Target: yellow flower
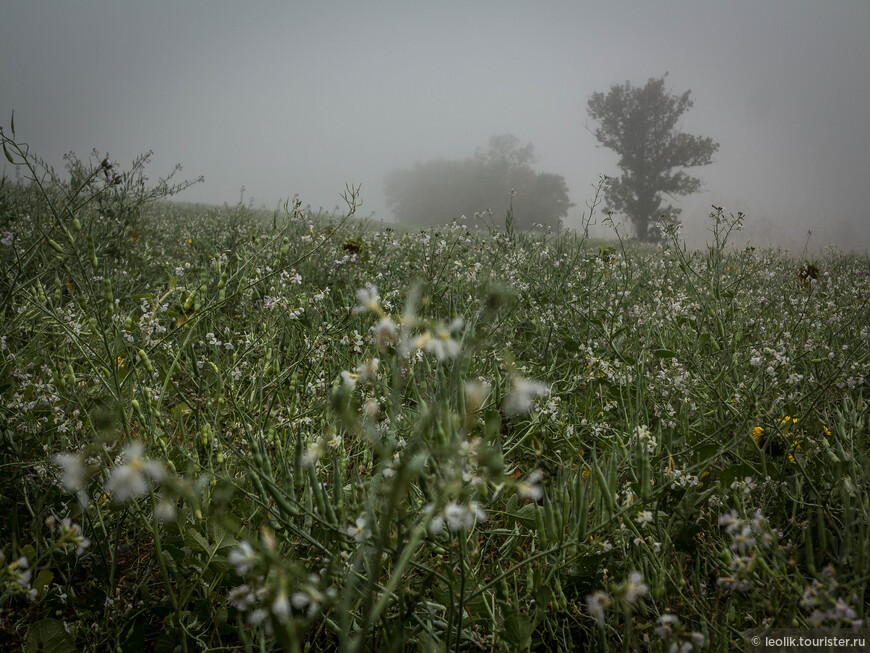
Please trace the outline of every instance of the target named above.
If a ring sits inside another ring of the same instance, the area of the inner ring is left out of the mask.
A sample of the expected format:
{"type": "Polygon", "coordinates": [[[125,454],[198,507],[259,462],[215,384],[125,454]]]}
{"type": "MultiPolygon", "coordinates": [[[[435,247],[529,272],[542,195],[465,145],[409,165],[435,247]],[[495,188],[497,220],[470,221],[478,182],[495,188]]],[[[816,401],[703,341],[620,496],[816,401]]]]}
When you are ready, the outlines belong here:
{"type": "Polygon", "coordinates": [[[787,416],[782,419],[782,423],[783,425],[788,424],[788,423],[791,419],[791,417],[789,416],[787,416]]]}
{"type": "Polygon", "coordinates": [[[762,435],[763,435],[764,430],[761,426],[756,426],[752,432],[753,438],[757,444],[759,443],[762,435]]]}
{"type": "MultiPolygon", "coordinates": [[[[802,450],[800,445],[798,441],[797,440],[793,442],[792,449],[795,451],[800,451],[802,450]]],[[[790,453],[788,457],[791,463],[795,463],[796,461],[793,454],[790,453]]]]}
{"type": "Polygon", "coordinates": [[[831,435],[831,433],[827,427],[823,425],[823,430],[826,437],[830,437],[831,435]]]}

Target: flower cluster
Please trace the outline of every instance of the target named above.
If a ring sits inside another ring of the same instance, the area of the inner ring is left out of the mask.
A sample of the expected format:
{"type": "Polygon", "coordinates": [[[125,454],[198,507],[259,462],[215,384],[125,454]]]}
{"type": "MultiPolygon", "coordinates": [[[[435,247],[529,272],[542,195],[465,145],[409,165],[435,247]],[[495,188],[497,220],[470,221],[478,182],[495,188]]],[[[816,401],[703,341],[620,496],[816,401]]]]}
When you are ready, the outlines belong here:
{"type": "Polygon", "coordinates": [[[449,532],[467,531],[473,529],[476,524],[487,520],[487,514],[476,500],[472,500],[465,504],[462,504],[452,501],[447,504],[441,513],[435,515],[429,524],[429,533],[436,534],[441,533],[446,523],[449,532]]]}
{"type": "Polygon", "coordinates": [[[777,541],[777,537],[771,529],[766,517],[758,510],[748,519],[741,518],[736,509],[732,510],[719,516],[718,523],[731,538],[730,550],[735,553],[744,553],[758,545],[763,548],[768,548],[777,541]]]}
{"type": "Polygon", "coordinates": [[[858,630],[863,627],[864,620],[858,618],[859,597],[853,592],[847,595],[848,600],[844,599],[841,587],[835,576],[835,569],[829,565],[822,572],[820,579],[813,579],[811,585],[805,588],[800,604],[808,613],[807,620],[812,627],[850,627],[858,630]]]}

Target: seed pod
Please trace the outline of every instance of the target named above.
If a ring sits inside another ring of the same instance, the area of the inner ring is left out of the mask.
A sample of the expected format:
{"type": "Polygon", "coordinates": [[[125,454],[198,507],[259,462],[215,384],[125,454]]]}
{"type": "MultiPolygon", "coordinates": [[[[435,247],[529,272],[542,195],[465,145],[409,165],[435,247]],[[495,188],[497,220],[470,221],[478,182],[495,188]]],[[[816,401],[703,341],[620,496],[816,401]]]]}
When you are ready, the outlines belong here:
{"type": "Polygon", "coordinates": [[[564,593],[557,573],[553,577],[554,586],[555,592],[559,606],[564,610],[566,610],[568,606],[567,598],[564,593]]]}
{"type": "Polygon", "coordinates": [[[46,238],[47,242],[49,246],[53,249],[59,254],[64,255],[65,251],[61,245],[55,241],[50,238],[46,238]]]}
{"type": "Polygon", "coordinates": [[[153,367],[151,362],[149,358],[143,349],[139,349],[138,354],[146,369],[149,373],[153,373],[153,367]]]}
{"type": "Polygon", "coordinates": [[[110,279],[106,278],[104,281],[104,295],[106,300],[109,304],[113,304],[114,300],[111,281],[110,279]]]}
{"type": "Polygon", "coordinates": [[[185,312],[189,311],[193,307],[196,296],[196,290],[194,289],[188,296],[183,306],[185,312]]]}
{"type": "Polygon", "coordinates": [[[534,509],[536,522],[536,531],[542,548],[548,548],[548,544],[549,540],[547,530],[544,521],[544,511],[542,507],[535,505],[534,509]]]}
{"type": "Polygon", "coordinates": [[[73,218],[72,223],[73,228],[76,233],[79,233],[81,230],[81,224],[78,218],[73,218]]]}
{"type": "Polygon", "coordinates": [[[547,538],[551,541],[558,540],[558,530],[555,515],[555,509],[552,500],[548,498],[545,498],[543,508],[544,523],[547,531],[547,538]]]}
{"type": "Polygon", "coordinates": [[[610,489],[609,484],[605,478],[600,466],[597,461],[592,465],[595,476],[600,488],[605,507],[609,514],[613,512],[614,500],[613,495],[610,489]]]}
{"type": "Polygon", "coordinates": [[[227,273],[223,272],[221,275],[218,285],[218,289],[221,290],[226,286],[227,280],[227,273]]]}
{"type": "Polygon", "coordinates": [[[89,258],[93,268],[96,269],[98,266],[98,260],[95,254],[95,250],[94,246],[93,237],[89,234],[87,238],[88,246],[88,250],[89,258]]]}

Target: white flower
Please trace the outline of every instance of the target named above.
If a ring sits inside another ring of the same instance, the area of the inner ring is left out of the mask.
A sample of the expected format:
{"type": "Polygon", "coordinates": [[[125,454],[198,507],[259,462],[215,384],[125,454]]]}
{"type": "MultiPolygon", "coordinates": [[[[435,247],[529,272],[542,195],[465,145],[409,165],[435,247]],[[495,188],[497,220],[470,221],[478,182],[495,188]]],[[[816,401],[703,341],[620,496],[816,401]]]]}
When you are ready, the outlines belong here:
{"type": "Polygon", "coordinates": [[[636,437],[641,446],[646,450],[648,454],[654,454],[657,447],[657,443],[656,439],[649,430],[646,425],[641,425],[636,427],[635,432],[636,437]]]}
{"type": "Polygon", "coordinates": [[[467,506],[463,506],[454,502],[448,503],[444,510],[444,515],[448,528],[452,531],[467,530],[473,528],[478,521],[483,522],[487,520],[487,516],[477,501],[471,501],[467,506]]]}
{"type": "Polygon", "coordinates": [[[86,479],[86,471],[80,455],[64,453],[55,456],[53,460],[55,464],[62,468],[63,472],[61,483],[65,490],[68,492],[76,494],[80,504],[83,508],[87,508],[89,502],[85,491],[86,479]]]}
{"type": "Polygon", "coordinates": [[[4,231],[2,234],[2,238],[0,238],[0,243],[7,247],[12,245],[14,238],[14,234],[8,231],[4,231]]]}
{"type": "Polygon", "coordinates": [[[279,622],[283,624],[286,623],[290,615],[290,605],[286,593],[282,588],[279,592],[272,604],[271,609],[273,614],[279,622]]]}
{"type": "Polygon", "coordinates": [[[237,548],[230,552],[228,556],[228,560],[235,569],[237,573],[241,576],[247,575],[256,565],[258,561],[258,557],[250,544],[246,541],[242,541],[237,548]]]}
{"type": "Polygon", "coordinates": [[[157,504],[155,508],[155,517],[160,521],[166,522],[174,520],[176,517],[176,507],[174,503],[166,498],[162,498],[157,504]]]}
{"type": "Polygon", "coordinates": [[[659,619],[660,626],[656,628],[656,632],[660,638],[665,639],[670,638],[672,631],[672,626],[680,621],[676,615],[666,613],[660,616],[659,619]]]}
{"type": "Polygon", "coordinates": [[[355,524],[347,528],[348,535],[353,536],[357,542],[361,542],[367,539],[371,534],[371,530],[367,528],[367,524],[366,520],[362,515],[356,519],[355,524]]]}
{"type": "Polygon", "coordinates": [[[125,450],[123,455],[128,464],[114,467],[104,489],[118,501],[124,502],[132,498],[145,494],[148,490],[147,480],[158,481],[164,477],[164,467],[158,462],[143,458],[144,446],[138,442],[132,442],[125,450]]]}
{"type": "Polygon", "coordinates": [[[320,580],[315,574],[309,576],[307,585],[303,586],[302,590],[296,592],[292,595],[291,600],[293,607],[299,611],[308,606],[308,614],[309,618],[314,616],[320,609],[322,602],[327,599],[333,599],[336,595],[334,588],[327,589],[325,595],[315,586],[320,580]]]}
{"type": "Polygon", "coordinates": [[[340,374],[342,385],[351,390],[355,387],[359,374],[351,373],[347,371],[342,371],[340,374]]]}
{"type": "Polygon", "coordinates": [[[379,351],[383,352],[389,344],[395,343],[397,331],[396,326],[392,319],[384,316],[374,328],[374,334],[377,345],[379,351]]]}
{"type": "Polygon", "coordinates": [[[605,624],[605,609],[611,605],[611,599],[607,594],[600,591],[597,591],[590,595],[587,595],[586,600],[588,610],[591,615],[597,622],[599,627],[603,628],[605,624]]]}
{"type": "Polygon", "coordinates": [[[380,299],[376,286],[369,284],[364,288],[357,290],[356,295],[359,303],[354,309],[355,313],[371,312],[377,314],[380,312],[380,299]]]}
{"type": "Polygon", "coordinates": [[[464,384],[464,388],[467,402],[467,411],[470,413],[479,409],[483,404],[489,394],[491,387],[486,381],[469,381],[464,384]]]}
{"type": "Polygon", "coordinates": [[[76,555],[80,557],[90,545],[90,540],[83,536],[80,526],[67,517],[63,519],[59,528],[60,532],[61,540],[76,545],[76,555]]]}
{"type": "Polygon", "coordinates": [[[514,415],[528,412],[531,407],[534,400],[541,396],[546,396],[550,391],[549,385],[536,381],[526,379],[519,377],[515,377],[512,390],[506,397],[503,405],[505,412],[509,415],[514,415]]]}
{"type": "Polygon", "coordinates": [[[643,511],[639,512],[635,520],[643,527],[652,522],[653,520],[653,513],[647,509],[643,511]]]}
{"type": "Polygon", "coordinates": [[[376,377],[379,366],[379,358],[374,358],[358,366],[355,371],[357,376],[357,381],[361,383],[376,377]]]}
{"type": "Polygon", "coordinates": [[[302,458],[302,463],[304,467],[309,468],[315,465],[323,454],[324,452],[324,444],[322,440],[318,439],[309,446],[302,458]]]}
{"type": "Polygon", "coordinates": [[[732,534],[740,528],[742,524],[742,522],[736,510],[732,509],[729,513],[726,513],[719,516],[718,521],[719,526],[724,528],[728,534],[732,534]]]}
{"type": "Polygon", "coordinates": [[[262,608],[258,608],[250,613],[248,620],[249,624],[255,626],[261,624],[266,618],[268,616],[268,612],[262,608]]]}
{"type": "Polygon", "coordinates": [[[227,603],[238,610],[245,611],[252,605],[253,605],[256,599],[250,588],[247,584],[244,584],[231,590],[227,597],[227,603]]]}
{"type": "Polygon", "coordinates": [[[648,587],[644,582],[642,574],[637,571],[630,572],[630,574],[626,584],[624,597],[625,601],[631,605],[635,604],[639,598],[645,596],[648,592],[648,587]]]}
{"type": "Polygon", "coordinates": [[[299,610],[304,609],[310,602],[310,598],[306,593],[301,591],[297,591],[292,595],[291,600],[293,607],[299,610]]]}
{"type": "Polygon", "coordinates": [[[526,480],[517,484],[517,492],[520,497],[537,501],[543,497],[544,492],[540,482],[543,476],[541,470],[535,470],[528,476],[526,480]]]}
{"type": "Polygon", "coordinates": [[[425,352],[434,354],[439,361],[456,357],[459,353],[461,349],[460,343],[452,337],[452,334],[462,329],[464,322],[461,318],[457,318],[447,326],[439,324],[432,330],[427,330],[414,341],[414,348],[423,350],[425,352]]]}

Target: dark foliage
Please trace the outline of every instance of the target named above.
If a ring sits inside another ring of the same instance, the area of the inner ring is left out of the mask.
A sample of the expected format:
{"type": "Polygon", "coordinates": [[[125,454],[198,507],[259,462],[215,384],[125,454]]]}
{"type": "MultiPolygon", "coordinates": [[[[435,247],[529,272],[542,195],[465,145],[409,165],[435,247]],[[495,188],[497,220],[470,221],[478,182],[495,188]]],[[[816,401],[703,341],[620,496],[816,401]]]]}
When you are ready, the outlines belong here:
{"type": "Polygon", "coordinates": [[[473,157],[461,160],[435,160],[417,164],[413,168],[395,170],[385,180],[385,192],[388,205],[399,220],[407,224],[426,226],[449,223],[453,219],[464,215],[470,218],[475,214],[490,210],[497,221],[507,214],[512,201],[514,226],[522,229],[541,224],[558,229],[562,219],[573,204],[569,201],[567,185],[563,176],[550,173],[538,173],[531,166],[535,159],[532,143],[521,147],[516,136],[507,134],[491,137],[487,151],[478,150],[473,157]],[[516,192],[511,199],[511,189],[516,192]]]}
{"type": "Polygon", "coordinates": [[[588,114],[600,124],[594,133],[599,142],[620,154],[619,167],[623,173],[621,177],[612,180],[607,195],[608,209],[628,216],[635,226],[638,238],[645,241],[656,240],[658,235],[654,222],[663,215],[674,220],[680,211],[669,204],[663,204],[663,196],[680,196],[698,192],[702,182],[679,169],[709,164],[719,145],[708,138],[678,132],[677,123],[681,115],[693,106],[689,91],[675,96],[665,90],[663,78],[651,78],[643,88],[632,87],[630,83],[612,86],[608,93],[594,93],[588,103],[588,114]]]}

